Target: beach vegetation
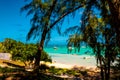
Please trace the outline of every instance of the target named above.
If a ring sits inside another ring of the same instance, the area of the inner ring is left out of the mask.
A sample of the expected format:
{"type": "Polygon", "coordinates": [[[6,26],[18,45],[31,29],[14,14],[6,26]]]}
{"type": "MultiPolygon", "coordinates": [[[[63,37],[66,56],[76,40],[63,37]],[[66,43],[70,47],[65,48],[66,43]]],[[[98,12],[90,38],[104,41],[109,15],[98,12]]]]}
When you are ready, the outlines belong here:
{"type": "MultiPolygon", "coordinates": [[[[120,22],[119,24],[120,19],[119,17],[120,11],[119,9],[120,7],[118,6],[120,1],[112,0],[113,1],[101,0],[100,1],[94,0],[88,0],[83,12],[81,19],[81,25],[74,29],[76,29],[80,31],[76,31],[73,35],[76,34],[80,36],[81,35],[83,35],[83,39],[79,42],[79,41],[77,42],[78,44],[82,41],[85,41],[93,50],[96,56],[96,60],[99,65],[99,66],[101,70],[101,79],[104,80],[110,80],[110,77],[111,67],[116,60],[117,57],[120,53],[120,34],[117,32],[120,32],[120,22]],[[97,14],[96,12],[97,10],[97,14]]],[[[73,28],[70,28],[66,30],[72,29],[71,30],[72,32],[74,27],[73,25],[73,28]]],[[[73,43],[75,42],[73,42],[69,40],[68,43],[72,42],[73,43]]],[[[78,38],[74,39],[75,40],[79,39],[78,38]]],[[[78,49],[81,46],[79,45],[78,49]]]]}
{"type": "MultiPolygon", "coordinates": [[[[54,67],[49,68],[44,65],[40,65],[40,61],[44,60],[45,61],[52,61],[49,55],[44,51],[44,47],[45,43],[47,44],[51,37],[51,32],[55,30],[55,28],[60,35],[63,21],[72,16],[74,17],[75,14],[79,14],[75,11],[77,11],[81,8],[84,10],[82,14],[80,26],[75,26],[70,28],[75,30],[77,31],[69,37],[68,42],[68,46],[72,46],[75,47],[75,53],[77,50],[80,51],[80,44],[82,40],[84,42],[92,48],[96,57],[96,60],[101,71],[101,79],[104,80],[110,80],[111,76],[110,77],[110,72],[113,73],[118,73],[117,76],[114,76],[116,80],[120,78],[119,70],[120,64],[120,59],[118,59],[118,55],[120,55],[120,33],[119,35],[120,29],[120,1],[118,0],[30,0],[26,5],[21,8],[21,11],[23,11],[27,12],[27,15],[31,15],[33,16],[31,20],[31,28],[28,33],[27,38],[27,40],[38,38],[39,38],[39,45],[35,44],[27,44],[8,38],[7,38],[2,42],[0,44],[0,52],[10,53],[12,55],[11,59],[17,62],[22,61],[25,65],[26,66],[31,64],[34,63],[34,70],[36,73],[32,72],[28,72],[23,70],[22,74],[18,73],[17,75],[14,75],[14,77],[19,75],[21,78],[21,80],[25,80],[28,79],[32,80],[36,78],[43,80],[63,80],[59,77],[55,77],[55,75],[62,75],[66,74],[70,76],[79,76],[83,75],[84,77],[88,76],[88,71],[86,70],[83,71],[79,70],[72,69],[72,70],[56,68],[54,67]],[[44,75],[45,70],[53,75],[44,75]],[[114,62],[118,62],[115,65],[114,62]],[[37,76],[35,75],[33,74],[37,74],[37,76]],[[44,71],[43,73],[41,72],[44,71]]],[[[5,67],[6,68],[0,68],[0,72],[4,73],[3,77],[9,75],[5,72],[14,72],[14,69],[5,67]]],[[[8,62],[3,62],[10,65],[16,67],[21,66],[8,62]]],[[[2,78],[2,80],[6,80],[4,79],[2,78]]]]}
{"type": "Polygon", "coordinates": [[[51,36],[51,34],[52,30],[56,28],[58,33],[60,34],[61,26],[62,22],[65,20],[66,16],[70,15],[73,16],[78,9],[84,6],[84,2],[86,1],[79,0],[71,1],[73,0],[68,1],[68,0],[63,1],[57,0],[44,0],[46,1],[38,0],[33,0],[28,4],[27,4],[21,8],[21,11],[27,11],[27,15],[33,15],[32,19],[31,20],[31,28],[28,33],[27,40],[29,40],[29,39],[38,37],[40,41],[39,42],[39,46],[37,52],[35,56],[35,64],[34,64],[35,66],[34,71],[36,71],[37,72],[39,68],[40,59],[42,51],[44,47],[45,42],[48,42],[50,40],[51,36]],[[72,13],[74,14],[71,14],[72,13]]]}
{"type": "MultiPolygon", "coordinates": [[[[23,62],[24,62],[25,66],[27,66],[31,64],[33,64],[34,58],[35,58],[35,54],[37,50],[37,44],[29,43],[31,44],[26,44],[19,41],[14,40],[9,38],[7,38],[2,42],[5,47],[4,47],[6,51],[4,51],[11,54],[11,59],[15,61],[19,61],[19,60],[23,62]]],[[[41,56],[41,60],[44,61],[51,62],[52,61],[50,56],[44,51],[43,51],[41,56]]]]}
{"type": "MultiPolygon", "coordinates": [[[[58,33],[60,33],[60,24],[57,24],[64,20],[66,16],[72,13],[74,14],[76,10],[78,10],[81,8],[85,9],[84,10],[82,14],[81,20],[81,24],[79,28],[74,28],[78,30],[75,34],[76,36],[76,33],[80,36],[81,35],[83,35],[83,41],[84,41],[93,48],[94,52],[96,56],[96,60],[98,63],[100,67],[101,71],[101,76],[102,80],[110,80],[110,73],[111,65],[115,60],[120,51],[120,33],[119,35],[120,29],[120,14],[119,5],[120,1],[118,0],[114,0],[110,1],[106,0],[68,0],[63,1],[55,0],[48,0],[44,1],[38,0],[32,0],[29,4],[25,5],[22,9],[22,11],[28,11],[28,15],[32,14],[33,16],[33,18],[31,20],[32,26],[28,34],[27,40],[28,39],[30,39],[32,37],[37,38],[35,37],[39,37],[40,39],[39,46],[35,55],[35,70],[38,71],[39,67],[40,58],[44,47],[45,42],[47,42],[49,41],[51,36],[50,34],[53,29],[53,28],[57,27],[58,33]],[[95,13],[97,10],[97,14],[95,13]],[[116,48],[117,46],[117,50],[116,48]]],[[[80,42],[74,39],[73,45],[77,45],[74,47],[80,47],[80,42]]]]}
{"type": "MultiPolygon", "coordinates": [[[[91,10],[89,10],[90,12],[87,19],[87,24],[85,24],[85,27],[83,31],[84,39],[88,44],[89,45],[92,47],[96,56],[96,59],[98,63],[100,66],[101,72],[101,76],[102,80],[109,80],[110,78],[110,74],[111,66],[116,59],[116,58],[120,52],[120,47],[119,44],[118,46],[119,42],[117,37],[119,37],[117,31],[118,27],[116,27],[116,26],[120,26],[120,24],[115,26],[115,24],[115,23],[118,24],[119,22],[112,22],[111,24],[111,22],[113,19],[113,17],[107,17],[113,15],[112,12],[114,11],[111,11],[111,7],[109,6],[107,6],[110,5],[110,3],[114,3],[116,1],[111,2],[111,1],[101,1],[101,5],[102,4],[105,6],[101,6],[101,13],[100,11],[101,18],[97,17],[91,10]],[[104,3],[106,2],[109,5],[105,5],[104,3]],[[109,9],[107,8],[109,7],[109,9]],[[112,13],[109,13],[110,12],[112,13]]],[[[119,14],[120,13],[118,10],[117,14],[119,14]]],[[[116,0],[117,4],[119,3],[116,0]]],[[[88,6],[90,7],[89,4],[88,6]]],[[[116,10],[118,9],[117,7],[116,10]]],[[[120,20],[119,18],[118,20],[120,20]]],[[[86,8],[87,10],[87,7],[86,8]]]]}
{"type": "MultiPolygon", "coordinates": [[[[70,47],[74,47],[75,52],[75,54],[77,50],[79,53],[80,49],[80,44],[83,40],[83,36],[78,34],[72,34],[74,35],[70,35],[67,41],[68,42],[67,45],[68,48],[70,47]]],[[[66,31],[68,32],[67,28],[66,31]]],[[[64,33],[66,33],[65,31],[64,33]]],[[[69,50],[71,49],[69,49],[67,49],[69,50]]]]}
{"type": "MultiPolygon", "coordinates": [[[[110,72],[112,68],[111,66],[113,65],[116,60],[116,58],[119,54],[119,48],[118,48],[116,44],[115,46],[116,41],[115,43],[115,34],[113,33],[111,28],[106,27],[104,22],[103,22],[99,19],[97,19],[97,17],[93,15],[90,16],[92,17],[88,19],[88,21],[89,23],[87,24],[85,29],[84,30],[82,36],[83,34],[83,39],[80,41],[85,41],[93,50],[96,57],[97,65],[98,63],[100,70],[101,68],[101,76],[102,80],[106,80],[109,78],[107,77],[112,78],[111,76],[113,76],[112,74],[110,77],[110,72]],[[90,19],[90,22],[89,21],[90,19]],[[94,22],[91,22],[92,21],[94,22]]],[[[71,42],[73,43],[71,40],[69,43],[71,42]]],[[[117,74],[119,72],[118,70],[117,74]]],[[[78,44],[80,43],[79,41],[78,44]]],[[[77,37],[76,39],[78,39],[77,37]]]]}
{"type": "Polygon", "coordinates": [[[41,55],[41,61],[49,62],[53,62],[52,61],[51,57],[46,53],[48,52],[43,51],[41,55]]]}
{"type": "Polygon", "coordinates": [[[0,42],[0,53],[5,52],[6,51],[4,46],[2,42],[0,42]]]}

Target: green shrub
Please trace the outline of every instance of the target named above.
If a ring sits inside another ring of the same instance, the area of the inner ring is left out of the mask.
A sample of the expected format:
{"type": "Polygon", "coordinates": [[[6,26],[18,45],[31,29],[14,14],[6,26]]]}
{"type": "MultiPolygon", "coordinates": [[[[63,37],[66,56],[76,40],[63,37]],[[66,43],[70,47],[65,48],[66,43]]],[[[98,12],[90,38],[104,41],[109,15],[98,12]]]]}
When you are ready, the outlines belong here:
{"type": "MultiPolygon", "coordinates": [[[[26,44],[22,42],[18,41],[8,38],[7,38],[1,43],[0,44],[0,53],[3,49],[1,48],[6,48],[3,50],[7,50],[4,52],[11,53],[12,57],[11,56],[12,60],[19,60],[25,63],[25,62],[30,61],[32,62],[34,60],[35,54],[36,53],[37,53],[38,48],[38,44],[34,44],[32,43],[26,44]]],[[[41,61],[45,61],[52,62],[51,58],[44,50],[41,55],[41,61]]]]}
{"type": "Polygon", "coordinates": [[[52,60],[50,56],[44,51],[43,51],[41,55],[41,61],[52,62],[52,60]]]}
{"type": "Polygon", "coordinates": [[[46,65],[44,64],[43,64],[40,65],[40,70],[45,70],[50,68],[46,65]]]}

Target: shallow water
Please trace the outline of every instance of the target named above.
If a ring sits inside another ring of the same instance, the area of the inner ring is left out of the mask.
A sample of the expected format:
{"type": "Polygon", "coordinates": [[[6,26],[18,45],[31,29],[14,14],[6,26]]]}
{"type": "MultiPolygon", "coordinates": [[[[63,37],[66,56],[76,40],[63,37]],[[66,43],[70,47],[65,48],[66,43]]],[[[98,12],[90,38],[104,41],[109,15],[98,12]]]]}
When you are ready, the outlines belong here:
{"type": "MultiPolygon", "coordinates": [[[[94,68],[96,67],[96,62],[93,52],[92,48],[88,47],[81,47],[79,52],[77,51],[76,53],[74,48],[73,48],[71,53],[68,53],[68,51],[67,47],[63,46],[59,46],[61,47],[48,47],[43,49],[49,54],[52,59],[53,64],[54,63],[58,63],[62,64],[61,66],[64,67],[66,67],[62,65],[65,64],[63,65],[67,65],[67,68],[69,66],[74,66],[72,67],[77,66],[81,66],[85,67],[94,68]]],[[[60,64],[59,66],[60,68],[60,64]]]]}
{"type": "Polygon", "coordinates": [[[61,46],[59,47],[47,47],[43,49],[49,54],[71,54],[82,55],[86,54],[84,55],[93,55],[93,51],[92,48],[88,47],[81,47],[79,53],[77,50],[76,53],[74,48],[73,47],[71,52],[68,52],[68,48],[65,46],[61,46]]]}

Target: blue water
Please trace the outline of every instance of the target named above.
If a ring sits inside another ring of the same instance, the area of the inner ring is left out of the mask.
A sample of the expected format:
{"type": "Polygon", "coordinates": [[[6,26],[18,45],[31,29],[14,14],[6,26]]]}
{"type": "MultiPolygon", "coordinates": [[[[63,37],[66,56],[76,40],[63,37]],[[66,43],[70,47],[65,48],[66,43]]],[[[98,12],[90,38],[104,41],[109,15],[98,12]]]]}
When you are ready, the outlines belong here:
{"type": "Polygon", "coordinates": [[[43,49],[49,54],[71,54],[84,55],[84,54],[87,55],[85,54],[89,55],[93,55],[93,51],[92,48],[88,47],[81,47],[79,53],[77,50],[76,53],[74,47],[71,52],[68,52],[68,50],[66,46],[59,46],[61,47],[57,47],[57,49],[54,49],[54,47],[48,47],[43,49]]]}

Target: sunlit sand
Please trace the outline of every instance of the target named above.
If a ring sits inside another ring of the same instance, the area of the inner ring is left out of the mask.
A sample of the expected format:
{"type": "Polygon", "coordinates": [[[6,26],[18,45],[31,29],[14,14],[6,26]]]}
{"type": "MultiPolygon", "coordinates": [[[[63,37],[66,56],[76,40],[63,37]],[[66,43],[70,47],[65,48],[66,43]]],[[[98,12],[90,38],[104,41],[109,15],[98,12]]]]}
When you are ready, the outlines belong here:
{"type": "Polygon", "coordinates": [[[70,69],[74,67],[83,67],[87,69],[93,68],[94,70],[96,67],[96,61],[94,56],[84,55],[78,55],[64,54],[50,54],[50,55],[52,59],[52,63],[45,63],[49,66],[55,66],[57,68],[69,68],[70,69]]]}

